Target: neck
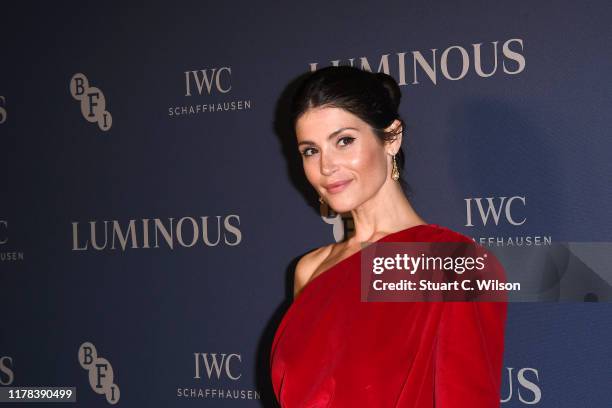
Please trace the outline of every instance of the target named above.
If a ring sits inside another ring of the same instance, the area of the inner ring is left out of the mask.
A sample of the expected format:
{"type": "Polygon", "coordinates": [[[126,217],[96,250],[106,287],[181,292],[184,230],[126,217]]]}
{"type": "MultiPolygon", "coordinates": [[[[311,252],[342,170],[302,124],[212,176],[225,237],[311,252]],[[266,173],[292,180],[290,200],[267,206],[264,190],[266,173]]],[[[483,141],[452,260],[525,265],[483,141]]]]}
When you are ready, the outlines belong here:
{"type": "Polygon", "coordinates": [[[424,219],[419,216],[413,208],[398,182],[388,179],[381,189],[370,199],[351,211],[354,224],[354,232],[347,240],[357,243],[373,241],[391,233],[418,225],[427,223],[424,219]]]}

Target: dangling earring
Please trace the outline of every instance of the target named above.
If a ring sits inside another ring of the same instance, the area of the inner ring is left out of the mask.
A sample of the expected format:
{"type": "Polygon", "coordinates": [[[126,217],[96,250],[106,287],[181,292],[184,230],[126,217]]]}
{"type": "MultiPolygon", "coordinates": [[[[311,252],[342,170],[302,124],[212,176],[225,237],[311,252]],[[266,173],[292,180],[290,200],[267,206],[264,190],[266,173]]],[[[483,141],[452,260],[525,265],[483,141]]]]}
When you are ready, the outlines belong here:
{"type": "Polygon", "coordinates": [[[319,201],[321,204],[325,204],[325,202],[321,196],[319,196],[319,201]]]}
{"type": "Polygon", "coordinates": [[[400,178],[400,174],[397,166],[396,159],[395,155],[393,155],[393,159],[392,176],[391,174],[392,179],[396,181],[400,178]]]}

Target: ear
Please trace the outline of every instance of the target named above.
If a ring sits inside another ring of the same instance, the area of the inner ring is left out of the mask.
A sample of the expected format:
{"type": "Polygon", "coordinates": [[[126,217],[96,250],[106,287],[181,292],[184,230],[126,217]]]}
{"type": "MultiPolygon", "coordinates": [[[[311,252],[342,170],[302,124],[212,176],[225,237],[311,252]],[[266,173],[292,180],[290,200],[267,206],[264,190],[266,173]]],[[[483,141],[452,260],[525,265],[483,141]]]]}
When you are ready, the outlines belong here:
{"type": "Polygon", "coordinates": [[[397,153],[401,147],[403,133],[403,129],[400,120],[395,119],[393,123],[388,127],[384,131],[396,135],[393,139],[387,142],[389,154],[393,155],[397,153]]]}

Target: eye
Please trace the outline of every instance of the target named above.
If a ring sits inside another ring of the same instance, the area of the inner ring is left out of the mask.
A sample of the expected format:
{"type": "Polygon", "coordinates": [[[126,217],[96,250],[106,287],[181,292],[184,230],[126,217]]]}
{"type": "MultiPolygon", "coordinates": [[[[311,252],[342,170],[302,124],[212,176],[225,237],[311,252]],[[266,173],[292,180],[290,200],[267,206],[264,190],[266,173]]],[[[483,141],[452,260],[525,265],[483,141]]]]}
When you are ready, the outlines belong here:
{"type": "Polygon", "coordinates": [[[343,145],[345,146],[351,144],[355,139],[355,138],[348,136],[346,136],[339,139],[339,144],[341,141],[345,141],[347,142],[343,145]]]}
{"type": "Polygon", "coordinates": [[[313,148],[307,148],[305,149],[301,152],[302,155],[306,157],[310,156],[315,153],[308,154],[312,150],[317,150],[313,148]]]}
{"type": "MultiPolygon", "coordinates": [[[[354,137],[346,136],[345,136],[338,139],[338,143],[344,143],[340,145],[343,147],[346,146],[352,143],[355,139],[354,137]]],[[[316,148],[307,148],[300,152],[302,156],[307,157],[314,155],[316,152],[316,148]]]]}

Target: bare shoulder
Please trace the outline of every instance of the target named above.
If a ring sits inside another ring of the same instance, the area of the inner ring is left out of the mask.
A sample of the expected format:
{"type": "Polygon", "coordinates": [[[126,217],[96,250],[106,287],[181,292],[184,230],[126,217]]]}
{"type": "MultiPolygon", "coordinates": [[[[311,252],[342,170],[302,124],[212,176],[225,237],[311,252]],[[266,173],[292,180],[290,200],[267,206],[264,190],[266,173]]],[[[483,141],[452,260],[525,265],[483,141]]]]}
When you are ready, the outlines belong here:
{"type": "Polygon", "coordinates": [[[303,288],[309,281],[313,273],[322,262],[329,254],[335,243],[332,243],[318,248],[312,251],[307,253],[300,258],[295,268],[294,281],[294,299],[297,297],[303,288]]]}

